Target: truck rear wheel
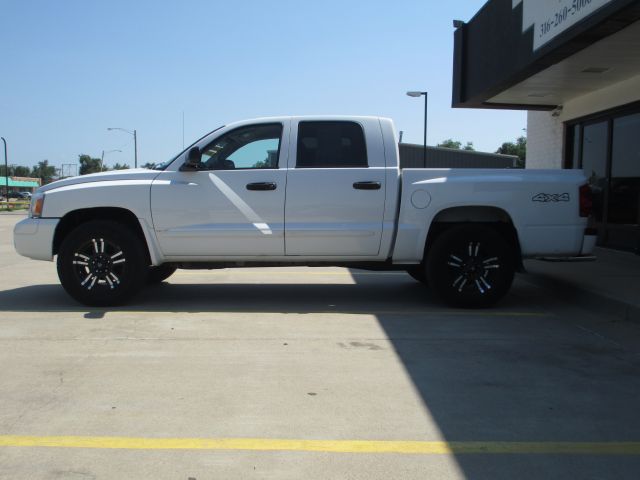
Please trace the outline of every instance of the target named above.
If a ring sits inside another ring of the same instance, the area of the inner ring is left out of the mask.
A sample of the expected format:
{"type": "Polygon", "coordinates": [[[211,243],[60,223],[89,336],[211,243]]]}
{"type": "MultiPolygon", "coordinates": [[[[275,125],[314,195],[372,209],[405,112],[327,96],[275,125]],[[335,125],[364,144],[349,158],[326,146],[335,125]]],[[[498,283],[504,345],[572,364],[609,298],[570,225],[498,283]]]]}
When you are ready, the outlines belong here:
{"type": "Polygon", "coordinates": [[[69,295],[79,302],[91,306],[110,306],[123,304],[128,300],[145,284],[148,270],[146,253],[140,240],[135,233],[125,226],[112,221],[91,221],[77,227],[63,240],[57,259],[57,270],[62,285],[69,295]]]}
{"type": "Polygon", "coordinates": [[[512,246],[495,230],[487,226],[470,224],[451,227],[436,238],[428,253],[426,268],[428,281],[439,297],[452,306],[467,308],[480,308],[492,306],[502,298],[509,290],[513,281],[515,270],[514,254],[512,246]]]}

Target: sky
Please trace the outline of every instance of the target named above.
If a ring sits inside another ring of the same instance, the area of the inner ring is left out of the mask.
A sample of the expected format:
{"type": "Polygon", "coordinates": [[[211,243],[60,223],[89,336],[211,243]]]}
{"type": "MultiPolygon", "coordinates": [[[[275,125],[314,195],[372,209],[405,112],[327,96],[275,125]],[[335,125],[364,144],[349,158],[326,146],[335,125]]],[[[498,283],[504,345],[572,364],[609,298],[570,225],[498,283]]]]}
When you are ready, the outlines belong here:
{"type": "Polygon", "coordinates": [[[454,18],[467,21],[484,5],[484,0],[441,1],[437,0],[323,0],[319,3],[296,0],[259,0],[229,1],[205,0],[157,1],[0,0],[3,21],[0,31],[0,135],[8,140],[9,164],[32,165],[44,159],[55,165],[77,163],[80,153],[100,157],[102,151],[122,150],[105,154],[105,164],[126,163],[133,165],[133,136],[121,131],[107,131],[108,126],[137,131],[139,164],[165,161],[183,148],[183,113],[185,147],[212,129],[233,121],[264,116],[329,114],[386,116],[393,118],[405,142],[422,144],[424,99],[405,96],[408,90],[429,91],[428,144],[434,145],[448,138],[472,142],[479,151],[495,151],[501,144],[522,135],[527,122],[524,111],[451,109],[454,18]]]}

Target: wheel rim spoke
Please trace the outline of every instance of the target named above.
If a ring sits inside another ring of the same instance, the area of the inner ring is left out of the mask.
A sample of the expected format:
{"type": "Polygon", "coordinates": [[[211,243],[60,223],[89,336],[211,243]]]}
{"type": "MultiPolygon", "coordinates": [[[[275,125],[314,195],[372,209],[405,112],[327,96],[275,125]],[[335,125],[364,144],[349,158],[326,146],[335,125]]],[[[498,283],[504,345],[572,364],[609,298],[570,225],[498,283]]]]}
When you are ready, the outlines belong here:
{"type": "Polygon", "coordinates": [[[79,285],[87,290],[94,290],[110,291],[116,289],[121,283],[122,276],[127,272],[125,252],[119,246],[113,243],[108,239],[97,237],[95,238],[89,238],[84,245],[79,248],[74,254],[71,263],[74,267],[79,285]]]}
{"type": "Polygon", "coordinates": [[[450,253],[445,262],[450,269],[452,281],[451,287],[461,293],[465,292],[483,295],[493,289],[493,283],[490,272],[501,268],[500,257],[496,256],[489,256],[486,251],[481,251],[482,243],[473,241],[463,248],[462,252],[450,253]]]}

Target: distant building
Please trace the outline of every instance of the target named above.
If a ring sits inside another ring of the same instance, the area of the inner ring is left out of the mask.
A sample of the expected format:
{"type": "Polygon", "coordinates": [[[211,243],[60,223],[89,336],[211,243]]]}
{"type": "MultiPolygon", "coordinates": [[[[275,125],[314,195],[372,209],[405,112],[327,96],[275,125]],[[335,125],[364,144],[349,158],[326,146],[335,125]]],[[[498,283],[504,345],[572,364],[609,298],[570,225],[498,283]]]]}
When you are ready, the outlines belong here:
{"type": "Polygon", "coordinates": [[[399,146],[401,168],[513,168],[517,168],[518,157],[516,156],[487,153],[428,146],[426,150],[426,166],[423,153],[424,149],[423,145],[400,143],[399,146]]]}
{"type": "MultiPolygon", "coordinates": [[[[41,186],[41,179],[39,178],[10,176],[8,179],[8,187],[9,193],[26,192],[30,192],[32,193],[41,186]]],[[[0,191],[4,196],[7,183],[7,177],[0,176],[0,191]]]]}
{"type": "Polygon", "coordinates": [[[468,24],[458,23],[455,33],[453,107],[528,110],[527,149],[527,168],[580,168],[585,170],[595,194],[594,213],[599,232],[599,245],[640,251],[640,0],[489,0],[468,24]]]}

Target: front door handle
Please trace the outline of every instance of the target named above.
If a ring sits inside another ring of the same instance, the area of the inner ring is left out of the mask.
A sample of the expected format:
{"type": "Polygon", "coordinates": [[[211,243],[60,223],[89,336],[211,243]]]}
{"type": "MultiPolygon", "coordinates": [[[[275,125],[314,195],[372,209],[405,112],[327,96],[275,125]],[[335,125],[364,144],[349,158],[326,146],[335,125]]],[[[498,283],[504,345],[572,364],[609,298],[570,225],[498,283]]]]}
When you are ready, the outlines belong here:
{"type": "Polygon", "coordinates": [[[355,182],[353,185],[354,190],[355,189],[366,190],[379,190],[381,187],[381,183],[376,181],[363,181],[359,182],[355,182]]]}
{"type": "Polygon", "coordinates": [[[276,190],[277,186],[277,184],[272,182],[258,182],[254,183],[250,183],[246,185],[246,189],[252,191],[269,191],[276,190]]]}

